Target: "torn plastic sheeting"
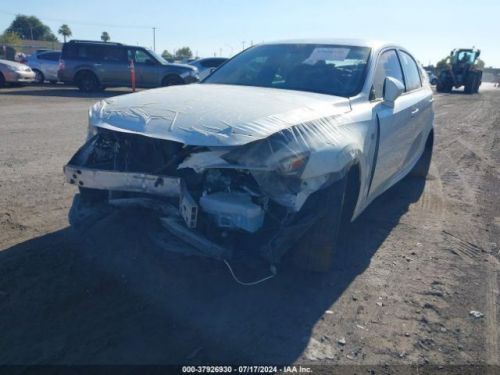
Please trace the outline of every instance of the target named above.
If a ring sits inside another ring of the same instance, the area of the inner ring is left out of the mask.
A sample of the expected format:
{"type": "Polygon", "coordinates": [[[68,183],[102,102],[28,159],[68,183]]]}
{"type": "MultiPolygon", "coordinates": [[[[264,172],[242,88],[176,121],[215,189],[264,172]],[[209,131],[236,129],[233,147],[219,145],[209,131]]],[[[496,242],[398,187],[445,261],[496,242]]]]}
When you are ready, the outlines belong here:
{"type": "Polygon", "coordinates": [[[277,202],[298,212],[310,194],[343,177],[347,170],[358,157],[363,145],[359,144],[357,135],[346,126],[335,124],[340,119],[336,118],[298,125],[274,134],[268,138],[238,147],[228,148],[191,154],[177,168],[191,168],[199,173],[206,169],[217,168],[248,169],[263,192],[277,202]],[[304,161],[302,166],[288,174],[279,172],[287,161],[295,157],[303,157],[304,161]],[[350,146],[339,147],[346,144],[350,146]]]}
{"type": "Polygon", "coordinates": [[[178,86],[145,91],[137,94],[122,96],[118,99],[107,99],[97,103],[90,111],[90,125],[111,130],[134,133],[154,138],[170,140],[190,145],[208,146],[212,147],[241,145],[265,138],[289,127],[339,115],[350,111],[349,99],[314,93],[252,87],[207,84],[201,85],[178,86]]]}

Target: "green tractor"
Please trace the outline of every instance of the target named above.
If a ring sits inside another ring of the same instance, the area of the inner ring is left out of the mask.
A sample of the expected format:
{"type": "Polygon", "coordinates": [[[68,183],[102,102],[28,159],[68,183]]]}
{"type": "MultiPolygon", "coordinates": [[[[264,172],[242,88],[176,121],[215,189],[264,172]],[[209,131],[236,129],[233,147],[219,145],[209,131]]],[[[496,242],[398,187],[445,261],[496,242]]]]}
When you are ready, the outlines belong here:
{"type": "Polygon", "coordinates": [[[470,49],[455,49],[451,51],[450,55],[447,59],[447,65],[445,69],[440,72],[436,88],[437,92],[450,93],[453,87],[458,88],[464,85],[464,92],[470,94],[477,93],[482,79],[482,72],[477,66],[477,60],[480,54],[480,50],[474,48],[470,49]]]}

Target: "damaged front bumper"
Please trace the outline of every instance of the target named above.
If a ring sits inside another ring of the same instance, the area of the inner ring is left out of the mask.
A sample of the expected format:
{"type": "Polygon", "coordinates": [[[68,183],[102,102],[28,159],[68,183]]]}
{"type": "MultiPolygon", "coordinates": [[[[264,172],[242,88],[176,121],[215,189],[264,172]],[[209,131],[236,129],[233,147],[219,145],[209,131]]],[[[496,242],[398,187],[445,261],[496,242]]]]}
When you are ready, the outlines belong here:
{"type": "Polygon", "coordinates": [[[273,264],[278,263],[281,258],[326,210],[321,204],[321,195],[315,194],[338,178],[341,174],[331,174],[303,180],[288,172],[294,168],[304,168],[304,153],[294,153],[292,157],[280,158],[278,164],[283,171],[262,162],[249,163],[250,158],[255,160],[265,152],[259,146],[246,149],[236,148],[217,150],[184,145],[169,141],[99,129],[73,157],[63,170],[68,182],[79,187],[81,199],[75,204],[70,213],[70,222],[79,224],[79,213],[103,206],[119,209],[134,207],[141,207],[156,212],[160,223],[176,241],[171,243],[167,236],[160,235],[165,248],[191,255],[201,255],[223,260],[232,258],[238,253],[259,255],[273,264]]]}

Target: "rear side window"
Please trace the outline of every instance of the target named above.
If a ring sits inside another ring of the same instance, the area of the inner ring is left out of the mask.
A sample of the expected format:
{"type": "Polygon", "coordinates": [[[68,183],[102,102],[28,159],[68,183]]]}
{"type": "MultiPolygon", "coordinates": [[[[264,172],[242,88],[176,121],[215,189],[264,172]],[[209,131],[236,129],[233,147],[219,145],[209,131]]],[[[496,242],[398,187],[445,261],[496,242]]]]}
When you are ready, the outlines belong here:
{"type": "Polygon", "coordinates": [[[404,82],[403,75],[400,63],[397,55],[395,50],[390,50],[383,52],[380,56],[376,67],[373,84],[370,96],[372,100],[375,99],[382,98],[384,94],[384,82],[386,77],[390,77],[394,78],[398,80],[402,83],[404,82]]]}
{"type": "Polygon", "coordinates": [[[127,62],[127,56],[126,49],[122,47],[104,47],[102,53],[102,57],[103,61],[108,62],[127,62]]]}
{"type": "Polygon", "coordinates": [[[99,46],[88,44],[78,44],[74,45],[67,45],[64,51],[64,57],[69,58],[98,61],[101,60],[101,50],[99,46]]]}
{"type": "Polygon", "coordinates": [[[422,86],[420,74],[419,69],[414,59],[408,54],[400,50],[399,52],[401,59],[401,63],[403,67],[405,77],[406,87],[406,91],[411,91],[419,88],[422,86]]]}
{"type": "Polygon", "coordinates": [[[60,56],[60,53],[58,52],[49,52],[47,53],[43,53],[38,55],[38,59],[53,61],[58,61],[60,56]]]}

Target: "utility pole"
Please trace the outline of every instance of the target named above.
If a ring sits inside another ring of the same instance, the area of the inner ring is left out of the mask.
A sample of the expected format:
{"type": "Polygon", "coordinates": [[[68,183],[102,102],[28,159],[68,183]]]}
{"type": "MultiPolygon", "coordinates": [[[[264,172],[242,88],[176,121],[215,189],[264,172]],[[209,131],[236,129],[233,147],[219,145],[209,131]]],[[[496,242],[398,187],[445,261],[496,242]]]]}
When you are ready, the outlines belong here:
{"type": "Polygon", "coordinates": [[[242,50],[246,49],[245,48],[245,41],[242,41],[242,50]]]}
{"type": "Polygon", "coordinates": [[[156,27],[151,28],[153,29],[153,51],[156,52],[155,45],[155,35],[156,27]]]}

